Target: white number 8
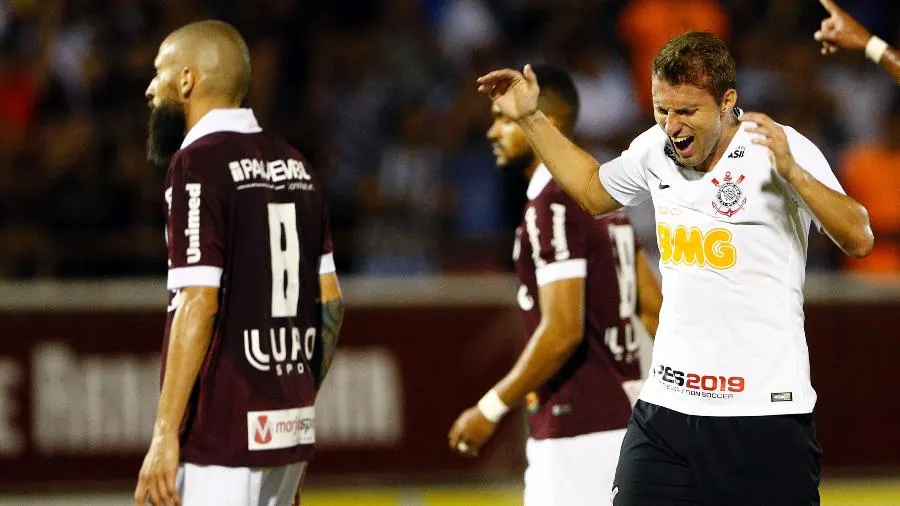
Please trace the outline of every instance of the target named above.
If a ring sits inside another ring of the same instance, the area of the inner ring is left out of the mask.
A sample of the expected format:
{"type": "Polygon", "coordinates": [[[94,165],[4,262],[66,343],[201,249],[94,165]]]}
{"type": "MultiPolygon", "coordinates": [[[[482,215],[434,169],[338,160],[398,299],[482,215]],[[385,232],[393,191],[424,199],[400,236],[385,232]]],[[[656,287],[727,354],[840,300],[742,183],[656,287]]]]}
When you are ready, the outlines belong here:
{"type": "Polygon", "coordinates": [[[300,259],[299,244],[299,235],[297,229],[295,203],[280,203],[278,204],[268,204],[268,215],[271,261],[272,294],[271,305],[271,311],[272,317],[296,317],[300,290],[299,281],[299,263],[300,259]]]}

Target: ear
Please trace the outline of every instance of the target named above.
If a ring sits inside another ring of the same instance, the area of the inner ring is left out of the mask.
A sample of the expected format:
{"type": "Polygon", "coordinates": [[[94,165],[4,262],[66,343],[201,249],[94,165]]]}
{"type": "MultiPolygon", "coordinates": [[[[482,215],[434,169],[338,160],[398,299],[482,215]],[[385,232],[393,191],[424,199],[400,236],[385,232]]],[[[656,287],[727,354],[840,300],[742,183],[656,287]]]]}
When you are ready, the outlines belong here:
{"type": "Polygon", "coordinates": [[[194,72],[189,67],[184,67],[181,73],[179,84],[179,93],[183,99],[189,98],[196,83],[196,77],[194,72]]]}
{"type": "Polygon", "coordinates": [[[737,93],[735,89],[730,89],[725,92],[721,105],[722,113],[727,113],[731,111],[735,106],[737,101],[737,93]]]}

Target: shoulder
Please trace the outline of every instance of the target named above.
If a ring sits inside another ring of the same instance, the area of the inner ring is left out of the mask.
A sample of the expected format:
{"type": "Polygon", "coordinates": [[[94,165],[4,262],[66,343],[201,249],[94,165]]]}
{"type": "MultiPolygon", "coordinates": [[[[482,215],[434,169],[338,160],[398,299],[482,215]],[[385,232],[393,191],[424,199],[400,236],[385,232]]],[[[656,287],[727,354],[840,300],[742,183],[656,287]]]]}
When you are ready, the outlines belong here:
{"type": "Polygon", "coordinates": [[[565,192],[555,180],[551,180],[542,192],[534,201],[536,206],[541,206],[548,207],[552,205],[557,206],[561,206],[565,209],[567,219],[572,218],[592,219],[591,215],[580,206],[575,199],[565,192]]]}
{"type": "Polygon", "coordinates": [[[629,152],[639,155],[661,152],[665,147],[667,142],[667,138],[664,131],[657,125],[655,124],[649,128],[635,138],[633,140],[628,148],[629,152]]]}

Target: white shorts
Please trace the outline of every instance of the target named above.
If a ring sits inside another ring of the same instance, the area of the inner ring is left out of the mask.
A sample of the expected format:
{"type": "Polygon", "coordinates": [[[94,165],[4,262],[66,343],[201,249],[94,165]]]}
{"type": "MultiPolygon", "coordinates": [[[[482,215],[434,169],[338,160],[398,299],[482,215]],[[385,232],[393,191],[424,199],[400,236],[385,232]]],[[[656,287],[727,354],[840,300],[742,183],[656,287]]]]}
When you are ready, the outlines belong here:
{"type": "Polygon", "coordinates": [[[293,500],[306,468],[306,462],[300,462],[289,465],[269,468],[254,468],[211,466],[202,466],[184,462],[179,468],[176,483],[182,506],[291,506],[293,500]]]}
{"type": "Polygon", "coordinates": [[[578,506],[609,505],[611,492],[621,446],[626,429],[592,433],[569,438],[535,440],[530,438],[525,446],[528,465],[525,474],[524,506],[578,506]]]}

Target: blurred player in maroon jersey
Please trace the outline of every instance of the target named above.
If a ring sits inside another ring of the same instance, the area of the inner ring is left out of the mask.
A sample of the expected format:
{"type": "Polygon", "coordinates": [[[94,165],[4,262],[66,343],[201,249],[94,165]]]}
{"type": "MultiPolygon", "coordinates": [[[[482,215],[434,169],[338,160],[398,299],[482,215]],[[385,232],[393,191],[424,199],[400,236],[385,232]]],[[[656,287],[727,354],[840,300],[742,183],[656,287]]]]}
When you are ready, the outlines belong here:
{"type": "MultiPolygon", "coordinates": [[[[488,132],[498,166],[520,168],[530,180],[523,222],[517,230],[513,255],[520,284],[517,298],[525,320],[528,343],[513,369],[479,401],[478,405],[462,412],[449,433],[449,446],[460,454],[474,456],[494,431],[499,420],[513,404],[524,400],[529,413],[531,432],[527,447],[528,468],[525,475],[525,502],[526,506],[607,504],[622,440],[641,382],[638,339],[634,328],[636,315],[651,334],[655,333],[661,301],[659,286],[637,243],[629,220],[622,211],[594,219],[560,188],[529,144],[518,124],[493,106],[494,121],[488,132]]],[[[564,70],[536,64],[535,71],[541,82],[539,107],[560,129],[571,134],[577,118],[580,101],[570,76],[564,70]]]]}
{"type": "Polygon", "coordinates": [[[250,54],[240,34],[226,23],[207,21],[183,26],[164,40],[155,59],[156,74],[145,93],[151,105],[148,158],[167,167],[166,182],[169,310],[165,328],[161,395],[152,441],[141,470],[134,497],[135,504],[174,505],[289,505],[295,497],[315,444],[315,396],[333,358],[343,314],[343,304],[332,257],[328,215],[318,177],[294,148],[260,128],[251,110],[239,107],[250,86],[250,54]]]}

